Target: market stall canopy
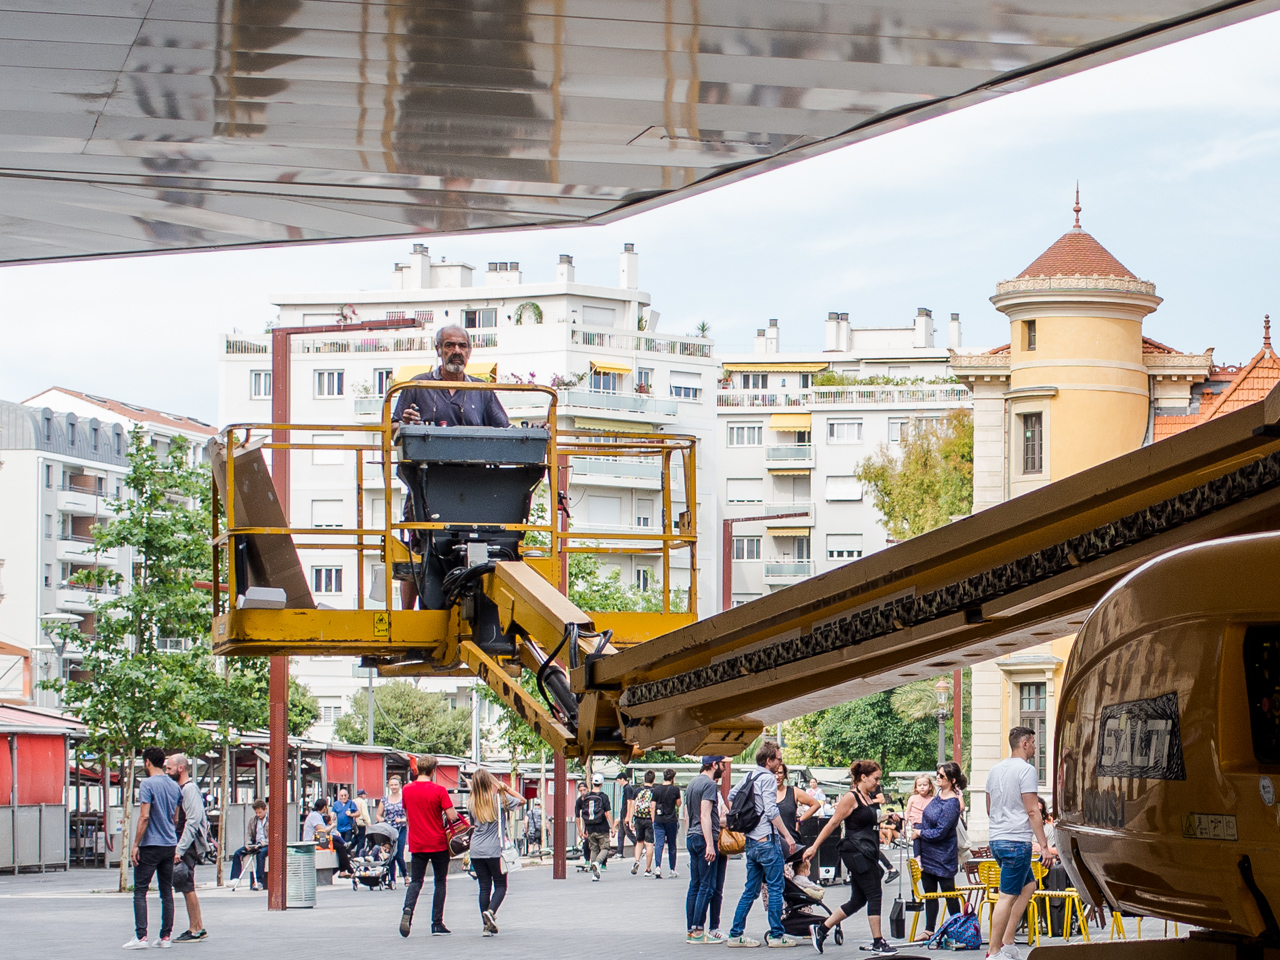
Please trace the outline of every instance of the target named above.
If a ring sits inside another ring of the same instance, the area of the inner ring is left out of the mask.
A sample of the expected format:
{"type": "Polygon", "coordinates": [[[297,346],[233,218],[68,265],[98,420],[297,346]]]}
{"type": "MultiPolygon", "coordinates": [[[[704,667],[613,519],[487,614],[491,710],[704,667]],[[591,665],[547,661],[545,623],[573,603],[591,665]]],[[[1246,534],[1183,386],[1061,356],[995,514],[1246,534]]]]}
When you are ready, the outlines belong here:
{"type": "Polygon", "coordinates": [[[988,0],[958,0],[945,4],[746,0],[677,0],[665,4],[588,0],[464,0],[446,4],[334,0],[44,0],[13,0],[0,14],[0,90],[5,108],[0,147],[0,263],[193,249],[386,237],[606,221],[939,114],[1276,9],[1279,0],[1208,4],[1203,0],[1045,0],[1013,7],[988,0]]]}

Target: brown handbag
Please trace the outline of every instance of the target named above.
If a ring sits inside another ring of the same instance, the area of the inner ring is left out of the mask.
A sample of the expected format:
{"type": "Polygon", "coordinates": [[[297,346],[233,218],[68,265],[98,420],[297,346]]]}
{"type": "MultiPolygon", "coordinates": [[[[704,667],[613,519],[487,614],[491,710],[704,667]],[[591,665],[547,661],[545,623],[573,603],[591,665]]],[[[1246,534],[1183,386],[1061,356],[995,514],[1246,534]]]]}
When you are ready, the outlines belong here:
{"type": "Polygon", "coordinates": [[[446,831],[448,838],[448,850],[451,857],[457,857],[469,852],[473,833],[473,826],[465,816],[460,815],[456,821],[446,824],[446,831]]]}
{"type": "Polygon", "coordinates": [[[742,853],[746,847],[746,838],[744,834],[724,828],[720,833],[718,843],[718,854],[724,856],[732,856],[742,853]]]}

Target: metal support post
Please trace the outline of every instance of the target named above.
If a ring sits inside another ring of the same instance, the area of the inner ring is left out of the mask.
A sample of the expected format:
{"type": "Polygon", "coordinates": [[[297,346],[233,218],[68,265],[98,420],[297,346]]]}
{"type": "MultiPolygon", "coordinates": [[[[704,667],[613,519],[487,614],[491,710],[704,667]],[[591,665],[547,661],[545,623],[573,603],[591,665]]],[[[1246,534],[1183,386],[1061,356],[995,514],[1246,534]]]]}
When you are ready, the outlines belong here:
{"type": "Polygon", "coordinates": [[[373,678],[374,668],[369,666],[368,671],[367,694],[367,711],[368,715],[367,738],[366,743],[370,746],[374,746],[374,703],[373,678]]]}
{"type": "Polygon", "coordinates": [[[286,910],[286,851],[288,807],[288,697],[289,657],[273,655],[270,659],[268,800],[268,855],[270,867],[268,873],[268,910],[273,911],[286,910]]]}
{"type": "Polygon", "coordinates": [[[566,857],[568,808],[566,759],[563,751],[555,751],[553,763],[554,812],[553,849],[553,879],[564,880],[567,876],[567,861],[566,857]]]}

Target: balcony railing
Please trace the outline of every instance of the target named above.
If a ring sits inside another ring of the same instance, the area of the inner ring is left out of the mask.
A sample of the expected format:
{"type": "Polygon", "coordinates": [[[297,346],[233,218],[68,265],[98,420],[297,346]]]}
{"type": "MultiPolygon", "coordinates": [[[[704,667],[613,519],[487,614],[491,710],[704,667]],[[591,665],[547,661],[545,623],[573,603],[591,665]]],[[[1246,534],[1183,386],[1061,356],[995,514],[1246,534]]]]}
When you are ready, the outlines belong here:
{"type": "Polygon", "coordinates": [[[632,458],[605,459],[574,457],[570,459],[574,477],[588,476],[597,477],[609,477],[635,479],[660,479],[662,474],[661,462],[650,462],[632,458]]]}
{"type": "Polygon", "coordinates": [[[90,594],[106,596],[118,596],[121,592],[120,587],[113,585],[91,585],[79,584],[64,580],[57,583],[57,589],[61,591],[76,591],[90,594]]]}
{"type": "Polygon", "coordinates": [[[772,517],[792,513],[799,513],[811,516],[813,511],[813,502],[770,502],[765,504],[764,515],[772,517]]]}
{"type": "Polygon", "coordinates": [[[786,579],[802,579],[813,575],[814,567],[812,559],[802,561],[766,561],[764,572],[765,578],[786,579]]]}
{"type": "Polygon", "coordinates": [[[792,444],[790,445],[774,445],[766,447],[766,460],[791,462],[800,461],[813,461],[813,446],[809,444],[792,444]]]}
{"type": "Polygon", "coordinates": [[[564,390],[559,393],[559,401],[562,405],[643,414],[656,414],[675,417],[678,412],[678,404],[674,401],[656,399],[647,395],[601,393],[584,390],[564,390]]]}
{"type": "Polygon", "coordinates": [[[717,391],[717,406],[748,408],[798,408],[829,405],[855,406],[916,405],[927,403],[941,403],[952,404],[971,400],[970,390],[960,385],[922,385],[909,387],[875,386],[825,387],[793,391],[757,391],[724,389],[717,391]]]}
{"type": "Polygon", "coordinates": [[[225,342],[225,355],[249,355],[270,354],[270,345],[248,340],[226,337],[225,342]]]}
{"type": "Polygon", "coordinates": [[[691,357],[704,357],[708,358],[712,356],[712,344],[708,341],[700,339],[673,339],[648,337],[641,335],[579,329],[571,329],[571,343],[586,346],[602,347],[617,350],[626,350],[691,357]]]}

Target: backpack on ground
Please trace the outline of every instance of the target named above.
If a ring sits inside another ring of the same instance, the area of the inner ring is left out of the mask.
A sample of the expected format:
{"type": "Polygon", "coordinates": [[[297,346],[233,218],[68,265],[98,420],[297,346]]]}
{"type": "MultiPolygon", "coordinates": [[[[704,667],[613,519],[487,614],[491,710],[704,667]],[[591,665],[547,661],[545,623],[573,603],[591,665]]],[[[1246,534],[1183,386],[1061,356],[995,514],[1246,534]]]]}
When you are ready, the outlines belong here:
{"type": "Polygon", "coordinates": [[[744,795],[750,797],[750,803],[736,802],[725,818],[725,825],[729,830],[746,835],[756,828],[760,821],[762,812],[756,805],[756,794],[754,782],[759,778],[759,774],[754,773],[745,779],[739,787],[738,799],[740,802],[744,795]]]}
{"type": "Polygon", "coordinates": [[[948,919],[926,944],[928,949],[948,948],[954,950],[976,950],[982,947],[982,938],[980,926],[976,916],[966,907],[965,911],[948,919]]]}
{"type": "Polygon", "coordinates": [[[644,787],[639,790],[635,796],[634,801],[635,806],[634,811],[635,818],[642,819],[653,819],[653,795],[650,788],[644,787]]]}

